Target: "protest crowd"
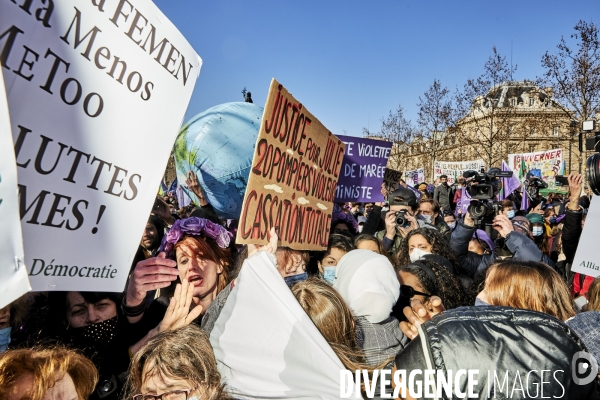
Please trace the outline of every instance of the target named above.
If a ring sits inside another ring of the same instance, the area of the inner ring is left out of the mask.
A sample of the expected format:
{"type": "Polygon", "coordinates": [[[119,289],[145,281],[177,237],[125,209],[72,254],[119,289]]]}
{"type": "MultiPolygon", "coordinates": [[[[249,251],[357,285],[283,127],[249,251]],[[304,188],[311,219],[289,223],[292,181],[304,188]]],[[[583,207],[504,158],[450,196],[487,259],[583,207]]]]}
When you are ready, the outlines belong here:
{"type": "Polygon", "coordinates": [[[216,105],[182,124],[203,61],[153,1],[11,1],[0,4],[0,218],[4,229],[0,231],[0,400],[161,400],[399,398],[559,399],[600,400],[600,277],[591,277],[600,267],[581,254],[593,252],[589,227],[599,223],[592,194],[600,195],[600,131],[584,173],[572,173],[570,146],[568,175],[559,143],[549,151],[512,154],[501,165],[481,160],[439,161],[412,171],[393,171],[392,150],[398,141],[335,135],[280,83],[272,79],[264,109],[254,104],[244,87],[245,102],[216,105]],[[171,177],[164,167],[173,158],[171,177]]]}
{"type": "MultiPolygon", "coordinates": [[[[572,356],[579,351],[588,351],[597,359],[600,355],[600,281],[570,271],[591,198],[580,174],[568,175],[568,193],[532,196],[521,190],[505,193],[486,230],[459,201],[470,181],[461,177],[451,186],[443,174],[431,192],[429,184],[408,185],[400,178],[395,188],[380,186],[385,202],[336,204],[326,251],[297,251],[277,245],[277,232],[273,228],[265,245],[236,245],[233,234],[238,221],[219,219],[193,172],[189,172],[186,184],[200,202],[181,208],[173,191],[158,197],[144,229],[124,293],[76,292],[28,293],[0,311],[0,399],[48,399],[53,398],[150,400],[161,398],[171,400],[245,398],[268,398],[270,385],[281,386],[276,371],[264,365],[265,361],[284,363],[283,354],[263,355],[257,342],[276,340],[261,336],[262,325],[276,319],[294,321],[284,314],[302,309],[315,326],[321,340],[348,371],[387,369],[427,369],[425,349],[446,360],[435,369],[562,370],[554,379],[546,379],[545,392],[571,399],[591,399],[599,396],[596,379],[584,385],[574,384],[569,371],[572,356]],[[262,310],[260,300],[271,289],[285,306],[262,310]],[[48,394],[70,393],[73,397],[53,397],[48,394]],[[242,321],[233,321],[237,311],[244,313],[242,321]]],[[[325,369],[306,360],[294,369],[298,390],[288,398],[310,397],[311,378],[325,369]]],[[[366,382],[360,389],[367,398],[384,398],[394,390],[391,383],[382,391],[366,382]]],[[[316,344],[295,337],[302,351],[316,344]]],[[[490,183],[496,197],[502,184],[498,177],[490,183]]],[[[533,390],[536,384],[528,379],[525,390],[533,390]]]]}

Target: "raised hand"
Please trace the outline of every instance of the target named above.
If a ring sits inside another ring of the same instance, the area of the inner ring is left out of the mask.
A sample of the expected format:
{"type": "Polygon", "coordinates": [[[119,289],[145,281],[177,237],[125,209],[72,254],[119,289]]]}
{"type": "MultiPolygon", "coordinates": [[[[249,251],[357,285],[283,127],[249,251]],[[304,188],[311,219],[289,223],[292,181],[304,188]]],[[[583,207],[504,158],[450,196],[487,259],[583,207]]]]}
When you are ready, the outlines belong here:
{"type": "Polygon", "coordinates": [[[420,300],[415,299],[411,301],[411,307],[404,307],[403,312],[409,322],[404,321],[400,322],[400,330],[411,340],[418,336],[418,327],[423,323],[429,320],[438,314],[445,310],[440,297],[436,296],[432,296],[429,300],[427,308],[420,300]]]}
{"type": "Polygon", "coordinates": [[[568,174],[568,178],[570,194],[570,201],[568,205],[568,209],[574,211],[579,210],[579,198],[581,193],[582,183],[582,174],[568,174]]]}
{"type": "Polygon", "coordinates": [[[146,293],[149,291],[167,287],[178,278],[178,271],[176,261],[165,258],[165,253],[161,252],[158,256],[138,262],[131,276],[127,289],[125,302],[128,307],[133,307],[138,305],[145,301],[146,293]]]}
{"type": "Polygon", "coordinates": [[[209,204],[208,203],[204,190],[200,184],[196,174],[192,171],[189,171],[187,175],[186,184],[188,187],[197,197],[201,206],[205,206],[209,204]]]}
{"type": "Polygon", "coordinates": [[[193,321],[202,313],[203,309],[202,305],[199,304],[199,300],[193,297],[194,286],[189,284],[188,279],[184,279],[181,284],[177,284],[174,295],[170,300],[169,306],[162,321],[158,326],[158,333],[168,330],[172,330],[189,325],[193,321]],[[196,305],[192,308],[192,304],[196,305]]]}

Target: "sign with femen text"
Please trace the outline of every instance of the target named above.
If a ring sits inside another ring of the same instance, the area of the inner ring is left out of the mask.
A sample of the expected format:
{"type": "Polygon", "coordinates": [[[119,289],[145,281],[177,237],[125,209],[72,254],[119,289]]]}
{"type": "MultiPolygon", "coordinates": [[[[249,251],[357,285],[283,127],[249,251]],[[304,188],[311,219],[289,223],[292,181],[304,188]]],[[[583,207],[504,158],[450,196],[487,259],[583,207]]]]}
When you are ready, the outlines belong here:
{"type": "Polygon", "coordinates": [[[152,2],[139,0],[33,1],[0,1],[0,60],[3,67],[18,174],[19,206],[24,241],[25,263],[33,290],[122,291],[150,211],[173,144],[195,85],[202,61],[182,35],[152,2]]]}
{"type": "Polygon", "coordinates": [[[21,227],[19,217],[19,204],[17,194],[17,172],[11,134],[8,106],[5,94],[4,82],[2,78],[2,68],[0,68],[0,221],[2,221],[2,229],[0,229],[0,309],[21,296],[31,289],[24,260],[24,254],[21,227]]]}
{"type": "Polygon", "coordinates": [[[300,250],[321,250],[327,247],[336,188],[345,148],[345,144],[322,125],[317,119],[280,84],[273,78],[269,91],[260,128],[238,228],[236,244],[266,244],[271,227],[276,227],[281,245],[300,250]]]}
{"type": "Polygon", "coordinates": [[[346,148],[337,188],[336,198],[336,202],[344,202],[348,201],[359,202],[365,202],[384,201],[384,197],[381,193],[382,182],[385,174],[392,143],[386,141],[338,135],[338,138],[346,144],[346,148]]]}

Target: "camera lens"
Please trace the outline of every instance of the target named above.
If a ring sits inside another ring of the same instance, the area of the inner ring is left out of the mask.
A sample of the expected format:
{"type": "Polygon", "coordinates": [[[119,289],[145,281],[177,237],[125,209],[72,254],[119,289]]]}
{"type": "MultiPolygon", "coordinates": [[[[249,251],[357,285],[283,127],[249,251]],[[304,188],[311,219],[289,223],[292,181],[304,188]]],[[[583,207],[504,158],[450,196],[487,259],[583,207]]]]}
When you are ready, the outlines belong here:
{"type": "Polygon", "coordinates": [[[587,178],[590,188],[595,195],[600,195],[600,152],[599,154],[595,154],[591,156],[587,159],[586,165],[587,173],[587,178]]]}

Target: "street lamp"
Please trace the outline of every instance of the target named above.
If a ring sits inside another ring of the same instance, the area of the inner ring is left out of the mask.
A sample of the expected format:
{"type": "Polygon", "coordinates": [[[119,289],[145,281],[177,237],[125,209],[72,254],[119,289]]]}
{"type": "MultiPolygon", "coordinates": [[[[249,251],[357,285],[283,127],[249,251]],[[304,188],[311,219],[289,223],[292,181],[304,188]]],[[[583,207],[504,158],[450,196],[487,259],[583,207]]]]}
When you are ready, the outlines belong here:
{"type": "Polygon", "coordinates": [[[570,130],[569,151],[569,174],[571,174],[572,156],[572,143],[574,136],[576,132],[577,123],[575,120],[571,119],[570,124],[570,130]]]}

